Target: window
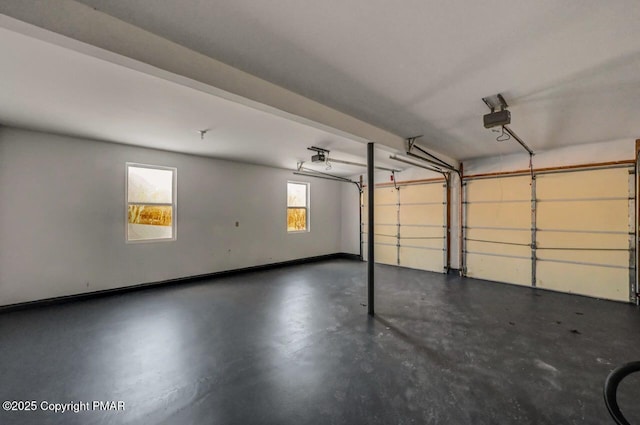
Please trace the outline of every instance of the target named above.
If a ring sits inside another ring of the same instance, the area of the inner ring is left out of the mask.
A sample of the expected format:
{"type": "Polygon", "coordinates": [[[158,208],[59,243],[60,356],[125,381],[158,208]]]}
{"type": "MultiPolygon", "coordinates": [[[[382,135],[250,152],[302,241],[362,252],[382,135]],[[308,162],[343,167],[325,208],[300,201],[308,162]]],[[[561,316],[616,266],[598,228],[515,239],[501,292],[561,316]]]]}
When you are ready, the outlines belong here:
{"type": "Polygon", "coordinates": [[[176,168],[163,167],[139,164],[126,163],[127,175],[126,181],[127,185],[127,242],[136,242],[168,240],[176,240],[176,168]]]}
{"type": "Polygon", "coordinates": [[[300,232],[309,230],[308,222],[309,184],[307,183],[287,182],[287,228],[288,232],[300,232]]]}

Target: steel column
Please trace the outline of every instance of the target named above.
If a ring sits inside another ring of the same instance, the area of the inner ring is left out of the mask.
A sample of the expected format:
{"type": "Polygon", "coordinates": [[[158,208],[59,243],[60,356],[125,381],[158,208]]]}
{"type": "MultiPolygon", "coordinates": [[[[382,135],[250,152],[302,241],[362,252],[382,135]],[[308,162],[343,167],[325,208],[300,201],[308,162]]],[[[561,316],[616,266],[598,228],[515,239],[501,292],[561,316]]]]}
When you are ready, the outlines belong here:
{"type": "Polygon", "coordinates": [[[358,200],[359,222],[359,250],[360,260],[363,261],[363,236],[362,213],[362,204],[363,198],[362,200],[363,190],[363,177],[364,176],[360,175],[359,180],[359,193],[358,200]]]}
{"type": "Polygon", "coordinates": [[[400,236],[401,231],[400,226],[400,207],[401,209],[400,200],[400,188],[395,181],[395,175],[394,178],[394,185],[396,192],[396,255],[397,253],[396,263],[399,267],[400,263],[400,240],[401,234],[400,236]]]}
{"type": "Polygon", "coordinates": [[[465,224],[463,216],[464,211],[463,210],[464,205],[463,203],[465,200],[463,196],[464,188],[463,173],[464,175],[464,166],[463,162],[460,162],[458,175],[459,183],[458,208],[458,262],[459,272],[461,276],[464,276],[464,240],[465,236],[464,231],[464,226],[465,224]]]}
{"type": "Polygon", "coordinates": [[[374,274],[375,258],[374,250],[375,246],[374,227],[374,195],[375,191],[374,172],[374,143],[370,142],[367,145],[367,172],[368,194],[368,257],[367,262],[368,298],[368,314],[372,316],[375,314],[374,303],[374,282],[375,278],[374,274]]]}
{"type": "Polygon", "coordinates": [[[537,203],[536,184],[536,177],[532,170],[531,183],[531,280],[533,288],[537,286],[537,278],[536,273],[537,263],[537,256],[536,252],[537,246],[537,208],[536,201],[537,203]]]}
{"type": "Polygon", "coordinates": [[[449,173],[448,177],[447,186],[446,208],[447,220],[446,238],[447,246],[446,244],[447,249],[446,272],[448,273],[451,268],[451,190],[453,175],[453,173],[449,173]]]}

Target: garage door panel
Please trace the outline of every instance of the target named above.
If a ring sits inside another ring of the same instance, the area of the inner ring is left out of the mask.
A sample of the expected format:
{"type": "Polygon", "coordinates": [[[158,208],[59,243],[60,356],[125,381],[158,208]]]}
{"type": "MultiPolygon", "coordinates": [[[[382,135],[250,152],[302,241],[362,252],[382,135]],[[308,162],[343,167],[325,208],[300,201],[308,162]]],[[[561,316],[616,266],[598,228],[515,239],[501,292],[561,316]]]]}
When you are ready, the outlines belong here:
{"type": "MultiPolygon", "coordinates": [[[[536,285],[542,288],[622,301],[629,300],[629,217],[634,215],[629,205],[629,168],[617,168],[541,174],[536,177],[536,285]]],[[[529,176],[510,179],[503,178],[469,181],[466,187],[466,222],[465,239],[467,276],[530,286],[532,265],[530,248],[526,246],[491,243],[496,242],[530,244],[531,214],[529,176]]]]}
{"type": "MultiPolygon", "coordinates": [[[[377,244],[392,245],[396,246],[396,240],[397,240],[395,236],[383,236],[380,234],[376,234],[375,239],[375,243],[377,244]]],[[[363,240],[367,240],[368,236],[367,232],[363,232],[363,240]]],[[[365,243],[367,242],[362,242],[365,243]]]]}
{"type": "Polygon", "coordinates": [[[386,187],[382,188],[376,188],[375,190],[374,197],[375,205],[386,204],[394,204],[394,205],[398,203],[398,197],[397,190],[393,187],[386,187]]]}
{"type": "Polygon", "coordinates": [[[590,170],[551,174],[542,174],[537,177],[536,186],[539,199],[552,199],[610,197],[628,197],[628,178],[629,174],[627,168],[618,168],[615,169],[590,170]]]}
{"type": "Polygon", "coordinates": [[[400,234],[401,238],[416,237],[418,238],[423,237],[429,238],[432,237],[436,237],[443,238],[444,236],[445,228],[440,225],[429,226],[413,225],[400,225],[400,234]]]}
{"type": "Polygon", "coordinates": [[[423,247],[442,248],[445,240],[444,237],[444,228],[440,227],[413,227],[401,226],[400,231],[400,245],[407,245],[423,247]]]}
{"type": "Polygon", "coordinates": [[[397,265],[397,246],[382,245],[377,243],[375,245],[375,262],[385,264],[393,265],[397,265]]]}
{"type": "Polygon", "coordinates": [[[400,187],[400,212],[399,216],[400,230],[400,265],[413,268],[440,272],[444,271],[444,256],[443,249],[444,245],[446,205],[444,203],[445,193],[444,181],[433,184],[425,184],[405,186],[400,187]]]}
{"type": "Polygon", "coordinates": [[[552,259],[623,266],[629,266],[629,235],[620,234],[584,233],[550,232],[539,231],[537,235],[537,257],[541,259],[552,259]]]}
{"type": "Polygon", "coordinates": [[[376,243],[395,244],[397,243],[397,227],[390,225],[374,225],[375,239],[376,243]]]}
{"type": "Polygon", "coordinates": [[[619,269],[603,267],[586,266],[545,261],[539,261],[537,269],[537,286],[542,288],[620,301],[629,301],[629,289],[628,285],[629,269],[619,269]]]}
{"type": "Polygon", "coordinates": [[[468,271],[467,276],[475,278],[521,285],[526,286],[531,286],[531,259],[509,258],[477,254],[467,253],[466,258],[468,271]]]}
{"type": "Polygon", "coordinates": [[[503,244],[490,243],[467,240],[466,243],[466,250],[468,251],[492,254],[509,255],[527,257],[531,257],[531,250],[530,246],[511,245],[503,244]]]}
{"type": "Polygon", "coordinates": [[[408,237],[406,238],[400,238],[400,245],[402,246],[413,247],[430,248],[442,250],[444,245],[444,238],[438,237],[435,239],[428,239],[408,237]]]}
{"type": "Polygon", "coordinates": [[[529,176],[517,176],[467,181],[466,194],[466,219],[465,242],[466,274],[470,277],[529,286],[531,282],[531,189],[529,176]]]}
{"type": "MultiPolygon", "coordinates": [[[[442,182],[435,184],[403,186],[398,192],[394,187],[376,188],[375,199],[375,222],[374,229],[376,241],[375,248],[375,262],[393,265],[398,265],[398,243],[407,246],[400,248],[401,265],[414,268],[443,272],[444,220],[444,190],[442,182]],[[398,224],[400,224],[401,238],[397,238],[398,224]]],[[[368,225],[366,190],[362,204],[362,217],[365,231],[368,225]]],[[[366,259],[367,243],[363,242],[363,250],[366,259]]],[[[368,235],[364,231],[363,236],[365,242],[368,235]]]]}
{"type": "MultiPolygon", "coordinates": [[[[396,189],[392,188],[376,188],[374,195],[374,202],[375,209],[382,205],[385,206],[395,206],[398,202],[398,194],[396,193],[396,189]]],[[[361,205],[364,210],[367,210],[368,204],[368,189],[364,187],[361,200],[361,205]]]]}
{"type": "Polygon", "coordinates": [[[423,270],[439,272],[443,272],[444,268],[443,263],[443,251],[437,251],[427,250],[409,247],[400,247],[400,266],[423,270]]]}
{"type": "Polygon", "coordinates": [[[508,230],[486,229],[477,229],[471,228],[466,230],[466,238],[469,240],[480,240],[496,242],[501,242],[521,244],[531,245],[531,230],[527,229],[525,230],[508,230]]]}
{"type": "Polygon", "coordinates": [[[430,205],[407,205],[401,204],[400,211],[400,224],[421,224],[444,225],[444,209],[442,204],[430,205]]]}
{"type": "Polygon", "coordinates": [[[435,202],[439,202],[444,200],[444,190],[443,183],[434,183],[432,184],[402,186],[400,189],[400,203],[406,204],[415,203],[420,203],[428,201],[435,202]]]}
{"type": "Polygon", "coordinates": [[[475,204],[467,204],[467,227],[487,227],[516,228],[531,229],[531,204],[522,202],[524,203],[492,204],[485,203],[475,204]]]}
{"type": "Polygon", "coordinates": [[[574,250],[537,250],[537,258],[544,260],[559,260],[581,262],[623,267],[627,267],[629,263],[629,256],[628,251],[616,251],[574,250]]]}
{"type": "Polygon", "coordinates": [[[538,248],[576,247],[603,248],[612,249],[627,248],[629,243],[629,235],[625,232],[620,234],[600,233],[584,233],[553,231],[545,231],[539,230],[536,236],[538,248]]]}
{"type": "MultiPolygon", "coordinates": [[[[374,195],[375,199],[374,198],[375,205],[382,204],[397,204],[398,200],[396,190],[392,187],[390,188],[376,188],[374,195]]],[[[368,206],[368,188],[363,188],[361,202],[364,207],[368,206]]]]}
{"type": "Polygon", "coordinates": [[[471,203],[481,201],[510,201],[514,200],[521,201],[525,201],[530,200],[531,189],[529,176],[519,176],[515,177],[507,177],[491,179],[483,179],[467,181],[466,197],[466,201],[471,203]]]}
{"type": "Polygon", "coordinates": [[[629,227],[628,222],[629,209],[627,200],[618,200],[616,201],[598,201],[554,202],[542,202],[538,203],[537,214],[537,225],[540,229],[585,230],[614,231],[627,231],[629,227]]]}
{"type": "MultiPolygon", "coordinates": [[[[376,243],[374,255],[375,255],[375,262],[384,264],[397,265],[397,247],[389,245],[376,243]]],[[[368,244],[365,242],[363,242],[363,260],[368,262],[368,244]]]]}
{"type": "Polygon", "coordinates": [[[374,224],[397,224],[397,206],[375,206],[374,213],[374,224]]]}
{"type": "Polygon", "coordinates": [[[629,202],[627,198],[629,193],[629,174],[627,168],[617,168],[542,175],[537,178],[537,225],[539,229],[537,233],[537,287],[621,301],[629,301],[629,202]]]}

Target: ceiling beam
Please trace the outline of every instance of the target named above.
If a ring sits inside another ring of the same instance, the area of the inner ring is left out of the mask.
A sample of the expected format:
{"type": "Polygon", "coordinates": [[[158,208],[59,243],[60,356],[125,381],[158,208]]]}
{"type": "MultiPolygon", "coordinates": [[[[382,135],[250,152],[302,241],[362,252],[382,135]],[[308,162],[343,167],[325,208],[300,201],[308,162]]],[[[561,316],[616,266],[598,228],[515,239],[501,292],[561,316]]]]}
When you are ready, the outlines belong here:
{"type": "Polygon", "coordinates": [[[372,141],[399,150],[404,150],[404,138],[326,106],[288,90],[182,46],[73,0],[43,1],[3,0],[0,5],[0,27],[8,29],[128,67],[277,115],[335,134],[362,142],[372,141]]]}

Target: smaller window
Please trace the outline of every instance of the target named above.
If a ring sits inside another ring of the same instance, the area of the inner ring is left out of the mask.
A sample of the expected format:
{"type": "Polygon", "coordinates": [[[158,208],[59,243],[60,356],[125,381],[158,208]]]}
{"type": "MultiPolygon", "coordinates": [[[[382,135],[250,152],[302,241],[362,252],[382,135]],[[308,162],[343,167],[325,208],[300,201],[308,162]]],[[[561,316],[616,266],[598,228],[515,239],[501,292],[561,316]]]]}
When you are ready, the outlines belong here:
{"type": "Polygon", "coordinates": [[[127,163],[126,167],[127,171],[127,188],[126,192],[127,200],[127,242],[135,242],[176,240],[176,168],[127,163]]]}
{"type": "Polygon", "coordinates": [[[287,228],[288,232],[301,232],[309,230],[308,221],[309,216],[308,212],[309,198],[309,183],[287,182],[287,228]]]}

